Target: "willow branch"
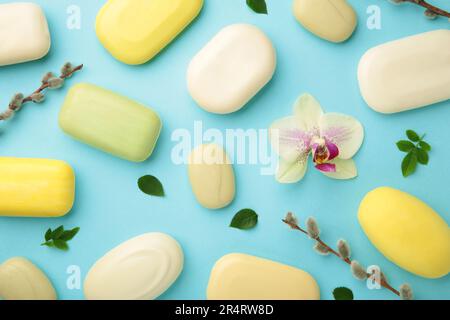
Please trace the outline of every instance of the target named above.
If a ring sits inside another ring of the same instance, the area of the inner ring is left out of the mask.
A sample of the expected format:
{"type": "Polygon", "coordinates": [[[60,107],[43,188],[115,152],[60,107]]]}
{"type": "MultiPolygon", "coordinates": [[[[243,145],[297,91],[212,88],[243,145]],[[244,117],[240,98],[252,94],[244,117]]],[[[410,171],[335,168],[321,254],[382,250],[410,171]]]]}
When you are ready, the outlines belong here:
{"type": "Polygon", "coordinates": [[[450,13],[438,7],[431,4],[425,0],[396,0],[398,1],[393,1],[399,3],[406,2],[410,3],[415,4],[424,8],[428,10],[426,11],[429,12],[435,15],[449,18],[450,20],[450,13]]]}

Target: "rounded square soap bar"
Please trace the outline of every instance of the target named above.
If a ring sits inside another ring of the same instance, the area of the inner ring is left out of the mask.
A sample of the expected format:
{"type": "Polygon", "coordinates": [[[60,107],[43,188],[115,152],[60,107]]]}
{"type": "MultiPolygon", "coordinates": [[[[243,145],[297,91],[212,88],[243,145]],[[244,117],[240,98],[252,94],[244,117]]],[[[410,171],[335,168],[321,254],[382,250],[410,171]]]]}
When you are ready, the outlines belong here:
{"type": "Polygon", "coordinates": [[[155,56],[165,47],[194,20],[201,10],[203,5],[203,0],[109,0],[100,11],[97,17],[96,24],[96,32],[99,39],[102,44],[115,58],[124,63],[133,65],[142,64],[150,60],[155,56]]]}
{"type": "Polygon", "coordinates": [[[65,162],[57,160],[0,157],[0,216],[50,217],[59,217],[68,213],[71,209],[74,202],[75,186],[75,177],[73,169],[65,162]]]}
{"type": "Polygon", "coordinates": [[[162,126],[159,116],[152,110],[134,101],[110,91],[97,86],[85,83],[81,83],[72,87],[69,91],[59,115],[59,123],[64,132],[89,145],[124,159],[136,162],[141,162],[147,159],[152,153],[158,139],[162,126]]]}
{"type": "Polygon", "coordinates": [[[33,3],[8,3],[6,4],[0,4],[0,66],[15,64],[39,59],[43,57],[48,53],[51,44],[50,35],[46,18],[41,8],[37,5],[33,3]]]}
{"type": "Polygon", "coordinates": [[[246,24],[235,24],[224,28],[194,57],[189,66],[187,74],[187,82],[189,91],[193,99],[205,110],[213,113],[226,114],[234,112],[240,109],[252,98],[271,80],[276,68],[276,52],[270,40],[261,30],[254,26],[246,24]]]}

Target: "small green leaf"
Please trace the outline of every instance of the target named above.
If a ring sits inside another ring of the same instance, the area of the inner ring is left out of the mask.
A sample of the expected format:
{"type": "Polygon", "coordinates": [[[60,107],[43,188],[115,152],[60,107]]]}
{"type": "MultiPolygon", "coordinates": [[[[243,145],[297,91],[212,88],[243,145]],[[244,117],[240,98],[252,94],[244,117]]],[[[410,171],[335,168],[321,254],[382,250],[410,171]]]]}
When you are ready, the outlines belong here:
{"type": "Polygon", "coordinates": [[[60,226],[56,229],[53,232],[52,230],[51,239],[55,240],[60,238],[59,237],[62,235],[63,231],[64,233],[64,228],[62,225],[60,226]]]}
{"type": "Polygon", "coordinates": [[[149,195],[160,197],[164,197],[165,195],[163,187],[160,181],[155,177],[150,175],[147,175],[140,178],[139,178],[138,182],[138,186],[141,191],[149,195]]]}
{"type": "Polygon", "coordinates": [[[265,0],[246,0],[247,5],[255,12],[259,14],[268,14],[267,5],[265,0]]]}
{"type": "Polygon", "coordinates": [[[398,141],[396,145],[397,145],[398,149],[403,152],[408,152],[415,148],[415,146],[412,142],[405,140],[400,140],[402,141],[398,141]]]}
{"type": "Polygon", "coordinates": [[[258,216],[254,210],[250,209],[243,209],[238,212],[233,218],[229,227],[245,230],[251,229],[255,227],[258,221],[258,216]]]}
{"type": "Polygon", "coordinates": [[[408,153],[403,160],[401,165],[402,169],[403,176],[406,177],[410,176],[413,172],[414,173],[416,168],[418,159],[417,158],[417,153],[414,151],[417,149],[414,149],[408,153]]]}
{"type": "Polygon", "coordinates": [[[44,246],[53,247],[53,241],[49,240],[51,241],[47,241],[41,244],[41,246],[44,246]]]}
{"type": "Polygon", "coordinates": [[[353,300],[354,298],[353,291],[345,287],[339,287],[335,289],[334,288],[333,295],[336,301],[337,300],[353,300]]]}
{"type": "Polygon", "coordinates": [[[59,240],[54,240],[53,243],[55,247],[61,250],[67,251],[69,248],[66,241],[62,240],[61,240],[57,239],[59,240]]]}
{"type": "Polygon", "coordinates": [[[418,142],[420,139],[419,135],[414,131],[412,130],[407,130],[406,132],[407,136],[410,140],[414,142],[418,142]]]}
{"type": "Polygon", "coordinates": [[[64,241],[68,241],[74,238],[77,233],[79,232],[80,228],[78,227],[75,228],[71,230],[68,230],[64,231],[62,235],[61,235],[59,239],[64,241]]]}
{"type": "Polygon", "coordinates": [[[51,240],[52,231],[50,227],[46,232],[44,238],[45,236],[45,240],[47,241],[51,240]]]}
{"type": "Polygon", "coordinates": [[[420,148],[422,148],[424,150],[429,152],[430,150],[431,152],[431,147],[428,143],[424,141],[420,141],[419,144],[420,148]]]}
{"type": "Polygon", "coordinates": [[[417,149],[417,158],[419,163],[423,165],[427,165],[429,161],[429,157],[428,152],[422,149],[417,149]]]}

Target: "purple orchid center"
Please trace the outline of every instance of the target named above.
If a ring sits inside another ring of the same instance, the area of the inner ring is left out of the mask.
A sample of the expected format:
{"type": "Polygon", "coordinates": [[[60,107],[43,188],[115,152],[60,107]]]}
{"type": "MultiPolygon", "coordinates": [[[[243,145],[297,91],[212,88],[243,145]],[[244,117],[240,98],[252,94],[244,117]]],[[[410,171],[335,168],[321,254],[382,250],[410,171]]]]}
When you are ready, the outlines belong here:
{"type": "Polygon", "coordinates": [[[311,147],[313,155],[313,160],[315,164],[316,169],[325,172],[336,172],[336,165],[329,162],[336,158],[339,154],[339,150],[337,146],[326,138],[319,138],[314,141],[311,147]]]}

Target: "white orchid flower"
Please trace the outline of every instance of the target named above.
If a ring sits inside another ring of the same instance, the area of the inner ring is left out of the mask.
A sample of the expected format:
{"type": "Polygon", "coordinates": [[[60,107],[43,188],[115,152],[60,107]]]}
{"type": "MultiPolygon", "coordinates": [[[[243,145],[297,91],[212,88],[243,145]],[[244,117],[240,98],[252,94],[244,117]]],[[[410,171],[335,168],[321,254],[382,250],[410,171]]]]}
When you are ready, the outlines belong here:
{"type": "Polygon", "coordinates": [[[273,147],[280,157],[276,178],[281,183],[294,183],[300,181],[306,173],[309,156],[311,153],[315,168],[328,177],[336,179],[351,179],[357,176],[357,168],[352,158],[360,148],[364,139],[364,130],[362,124],[353,117],[337,113],[324,113],[318,101],[311,94],[304,94],[298,98],[294,106],[294,115],[279,120],[273,123],[270,129],[270,139],[273,147]]]}

